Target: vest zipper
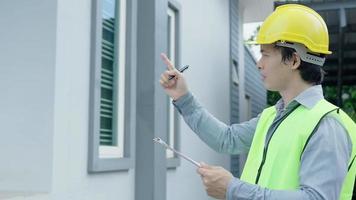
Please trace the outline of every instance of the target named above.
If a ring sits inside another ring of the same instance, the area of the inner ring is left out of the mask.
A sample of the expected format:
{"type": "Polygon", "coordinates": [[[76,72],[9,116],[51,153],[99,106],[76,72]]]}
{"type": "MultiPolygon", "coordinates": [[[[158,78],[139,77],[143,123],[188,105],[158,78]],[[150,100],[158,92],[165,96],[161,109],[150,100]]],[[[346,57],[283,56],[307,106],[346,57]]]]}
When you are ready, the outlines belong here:
{"type": "Polygon", "coordinates": [[[255,184],[259,184],[258,183],[261,173],[263,167],[265,162],[268,149],[269,145],[270,142],[275,132],[278,128],[281,123],[296,109],[302,104],[299,104],[293,108],[290,112],[283,116],[283,117],[280,122],[275,129],[271,134],[271,136],[268,140],[266,146],[264,148],[263,154],[262,161],[259,167],[255,182],[255,184]]]}

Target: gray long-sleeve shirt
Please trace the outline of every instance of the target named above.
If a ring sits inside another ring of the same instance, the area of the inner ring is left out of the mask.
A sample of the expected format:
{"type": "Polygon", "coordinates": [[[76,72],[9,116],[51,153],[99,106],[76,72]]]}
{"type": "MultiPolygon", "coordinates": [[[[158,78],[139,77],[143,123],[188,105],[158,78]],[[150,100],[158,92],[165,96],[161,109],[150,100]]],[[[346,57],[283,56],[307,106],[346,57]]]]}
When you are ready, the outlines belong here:
{"type": "MultiPolygon", "coordinates": [[[[291,191],[281,190],[272,190],[244,182],[237,178],[233,178],[229,185],[226,193],[227,199],[233,200],[240,199],[286,199],[290,200],[297,199],[338,199],[344,179],[347,173],[349,160],[351,155],[352,147],[351,139],[343,127],[337,120],[329,116],[325,116],[321,121],[318,127],[308,143],[302,156],[300,170],[299,174],[300,178],[300,186],[298,190],[291,191]]],[[[249,150],[260,115],[246,122],[229,126],[218,120],[199,104],[192,94],[188,93],[173,103],[186,122],[195,133],[207,144],[216,151],[231,154],[237,154],[250,151],[249,150]]],[[[301,93],[284,109],[284,103],[282,99],[275,105],[277,109],[277,115],[272,126],[276,123],[297,104],[304,106],[309,109],[313,107],[317,102],[324,98],[321,86],[317,85],[309,88],[301,93]]],[[[271,137],[270,131],[266,137],[271,137]]]]}

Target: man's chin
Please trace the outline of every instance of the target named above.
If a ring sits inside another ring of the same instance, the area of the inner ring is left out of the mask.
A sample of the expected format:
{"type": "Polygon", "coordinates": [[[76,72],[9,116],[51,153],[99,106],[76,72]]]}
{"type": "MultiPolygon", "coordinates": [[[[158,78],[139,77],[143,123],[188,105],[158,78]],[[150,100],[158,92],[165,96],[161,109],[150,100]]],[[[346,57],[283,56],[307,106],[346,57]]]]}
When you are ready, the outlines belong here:
{"type": "Polygon", "coordinates": [[[264,86],[266,90],[273,92],[278,92],[279,90],[275,87],[272,86],[265,83],[264,82],[264,86]]]}

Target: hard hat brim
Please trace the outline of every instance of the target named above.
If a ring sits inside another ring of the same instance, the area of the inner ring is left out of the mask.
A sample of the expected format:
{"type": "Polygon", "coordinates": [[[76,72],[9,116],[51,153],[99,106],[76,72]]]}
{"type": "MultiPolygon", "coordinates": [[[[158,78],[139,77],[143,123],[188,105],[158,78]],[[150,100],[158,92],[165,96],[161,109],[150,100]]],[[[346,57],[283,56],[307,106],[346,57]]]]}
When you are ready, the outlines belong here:
{"type": "Polygon", "coordinates": [[[251,40],[249,41],[245,41],[244,44],[249,45],[259,45],[259,43],[255,40],[251,40]]]}

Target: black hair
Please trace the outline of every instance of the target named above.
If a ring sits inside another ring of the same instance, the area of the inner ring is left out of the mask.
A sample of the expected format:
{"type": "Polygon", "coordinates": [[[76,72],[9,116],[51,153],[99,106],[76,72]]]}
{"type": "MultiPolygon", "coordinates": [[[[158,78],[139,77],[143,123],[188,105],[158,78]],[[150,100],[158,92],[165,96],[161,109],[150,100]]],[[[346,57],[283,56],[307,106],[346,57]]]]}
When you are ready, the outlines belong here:
{"type": "MultiPolygon", "coordinates": [[[[298,69],[300,73],[302,79],[307,82],[316,85],[318,85],[322,83],[324,79],[325,73],[321,66],[303,61],[301,59],[301,63],[298,69]]],[[[284,62],[288,60],[292,59],[294,53],[296,52],[294,48],[283,47],[275,45],[274,48],[280,50],[282,57],[282,61],[284,62]]],[[[325,55],[324,55],[320,55],[318,56],[325,57],[325,55]]]]}

